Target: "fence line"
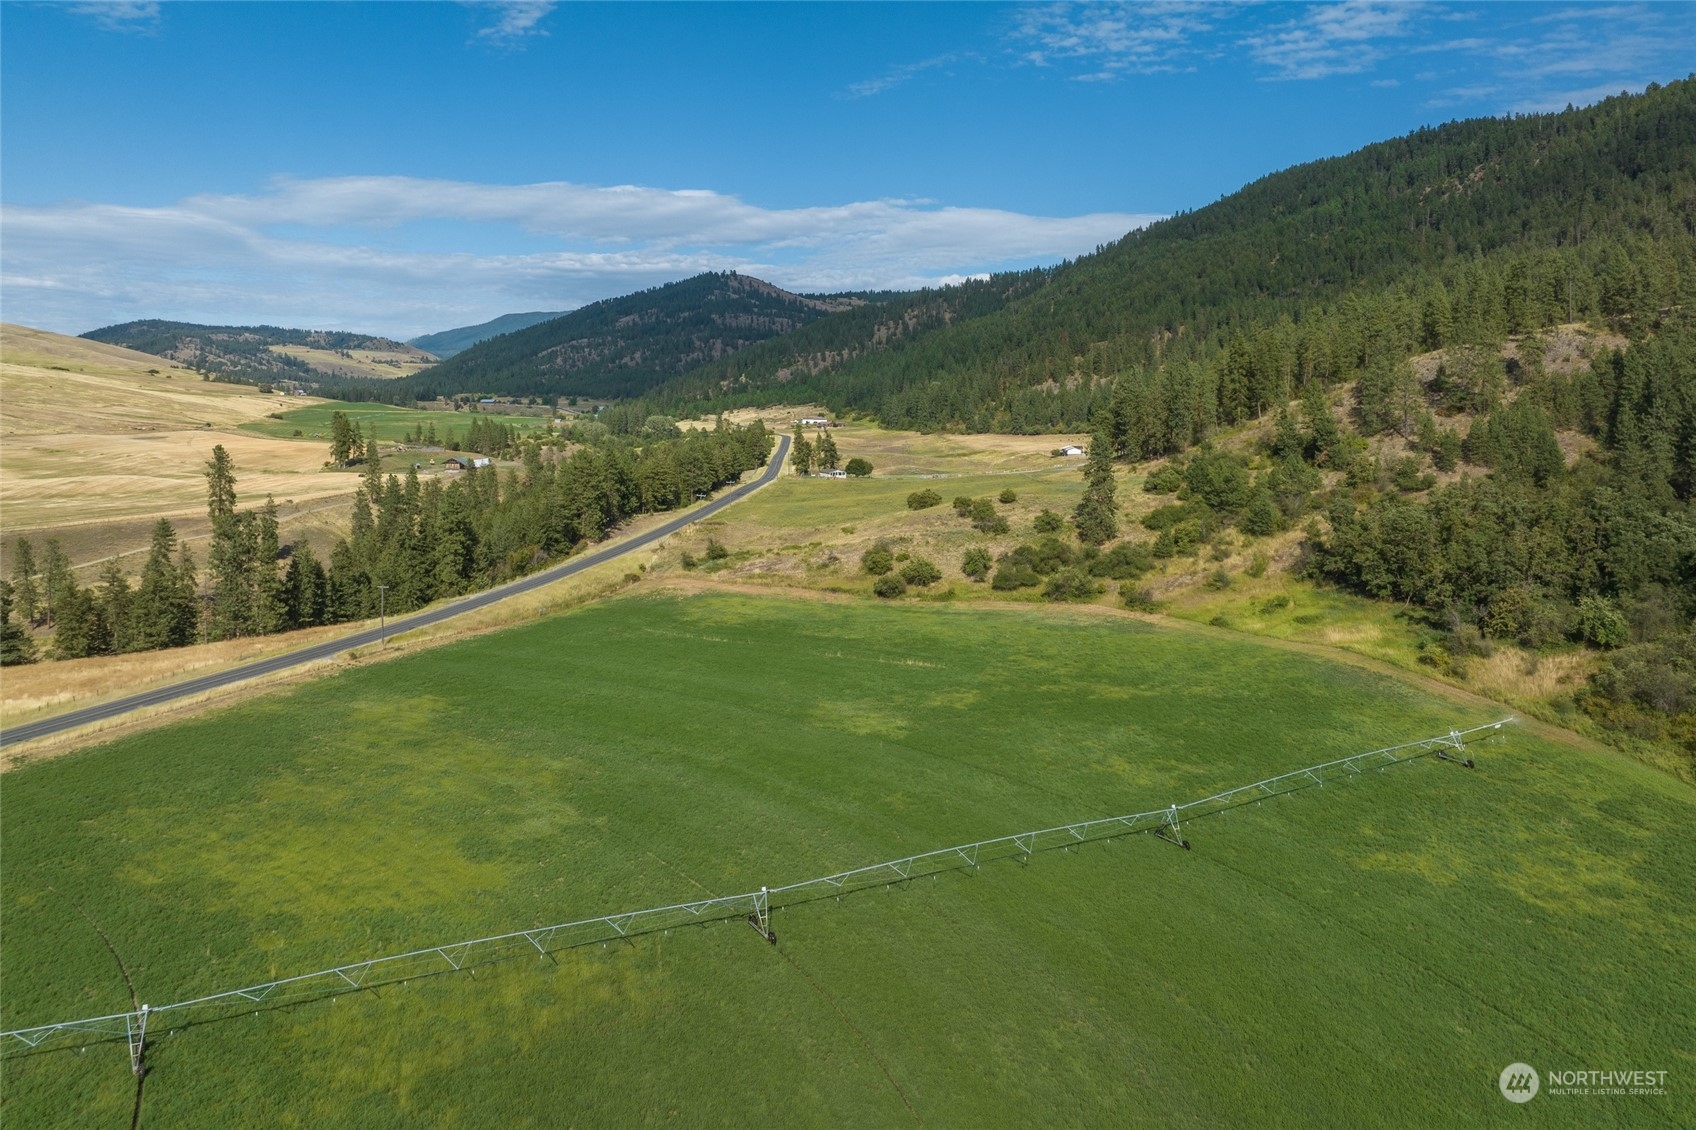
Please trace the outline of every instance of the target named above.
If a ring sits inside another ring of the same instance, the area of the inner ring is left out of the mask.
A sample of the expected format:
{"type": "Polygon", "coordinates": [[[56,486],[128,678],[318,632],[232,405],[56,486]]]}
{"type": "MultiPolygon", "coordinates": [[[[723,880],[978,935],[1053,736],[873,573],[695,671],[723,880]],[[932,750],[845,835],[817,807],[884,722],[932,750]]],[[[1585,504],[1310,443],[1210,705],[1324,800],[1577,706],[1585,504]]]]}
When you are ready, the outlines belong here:
{"type": "Polygon", "coordinates": [[[1432,755],[1459,762],[1447,749],[1463,755],[1470,738],[1495,735],[1510,719],[1341,758],[1230,789],[1199,800],[1140,813],[1081,821],[940,849],[781,886],[534,928],[370,959],[165,1005],[142,1005],[134,1011],[0,1032],[0,1053],[124,1039],[130,1045],[132,1068],[141,1072],[146,1026],[168,1013],[176,1027],[261,1005],[278,1006],[464,968],[531,952],[542,955],[598,941],[608,941],[686,925],[746,916],[771,942],[777,940],[768,923],[771,909],[944,871],[976,868],[981,863],[1143,832],[1153,833],[1188,848],[1181,824],[1235,807],[1432,755]]]}

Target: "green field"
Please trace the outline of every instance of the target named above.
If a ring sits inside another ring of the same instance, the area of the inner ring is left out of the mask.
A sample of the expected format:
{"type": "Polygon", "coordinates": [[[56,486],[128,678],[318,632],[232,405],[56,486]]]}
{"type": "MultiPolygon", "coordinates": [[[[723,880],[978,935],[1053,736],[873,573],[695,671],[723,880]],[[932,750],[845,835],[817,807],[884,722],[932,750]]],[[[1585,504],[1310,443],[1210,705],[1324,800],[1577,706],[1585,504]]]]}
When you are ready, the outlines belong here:
{"type": "MultiPolygon", "coordinates": [[[[775,950],[737,921],[536,957],[157,1034],[144,1096],[143,1123],[162,1126],[1045,1125],[1689,1125],[1696,1120],[1696,800],[1688,787],[1625,759],[1544,742],[1518,729],[1466,770],[1431,759],[1187,825],[1190,853],[1142,835],[781,910],[775,950]],[[1545,1096],[1513,1108],[1496,1091],[1500,1069],[1519,1059],[1545,1070],[1664,1069],[1666,1096],[1545,1096]]],[[[635,594],[516,629],[331,677],[301,689],[6,774],[0,884],[6,1028],[128,1008],[117,966],[73,900],[111,937],[146,1000],[155,1003],[433,943],[781,883],[967,840],[1163,805],[1354,752],[1494,719],[1383,678],[1266,646],[1058,610],[635,594]]],[[[136,1093],[122,1044],[6,1058],[0,1112],[10,1126],[119,1125],[136,1093]]]]}
{"type": "Polygon", "coordinates": [[[463,439],[474,419],[497,422],[524,429],[538,429],[548,422],[543,417],[506,414],[419,410],[376,403],[325,402],[278,413],[276,418],[269,417],[241,424],[241,430],[279,438],[293,438],[298,430],[304,438],[323,438],[327,442],[331,434],[331,417],[337,411],[344,412],[369,433],[374,426],[379,440],[399,443],[409,438],[414,428],[434,425],[440,439],[445,442],[449,428],[463,439]]]}

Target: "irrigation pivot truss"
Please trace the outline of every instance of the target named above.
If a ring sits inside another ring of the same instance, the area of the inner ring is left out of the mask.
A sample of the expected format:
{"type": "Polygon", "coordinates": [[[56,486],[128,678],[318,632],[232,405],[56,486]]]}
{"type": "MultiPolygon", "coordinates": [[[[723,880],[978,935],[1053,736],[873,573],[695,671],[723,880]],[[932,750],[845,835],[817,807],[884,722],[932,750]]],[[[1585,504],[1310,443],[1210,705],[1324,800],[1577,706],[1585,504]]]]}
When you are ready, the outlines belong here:
{"type": "Polygon", "coordinates": [[[534,928],[379,957],[165,1005],[142,1005],[134,1011],[0,1032],[0,1054],[122,1040],[129,1046],[133,1071],[142,1072],[147,1026],[177,1028],[263,1007],[274,1007],[480,965],[529,953],[546,956],[556,951],[698,923],[745,917],[772,943],[777,940],[770,928],[770,910],[931,874],[977,867],[983,863],[1139,833],[1151,833],[1188,848],[1181,825],[1228,809],[1431,756],[1472,766],[1465,754],[1469,742],[1496,735],[1512,718],[1494,723],[1341,758],[1244,785],[1197,800],[1145,812],[1082,821],[944,848],[780,886],[534,928]]]}

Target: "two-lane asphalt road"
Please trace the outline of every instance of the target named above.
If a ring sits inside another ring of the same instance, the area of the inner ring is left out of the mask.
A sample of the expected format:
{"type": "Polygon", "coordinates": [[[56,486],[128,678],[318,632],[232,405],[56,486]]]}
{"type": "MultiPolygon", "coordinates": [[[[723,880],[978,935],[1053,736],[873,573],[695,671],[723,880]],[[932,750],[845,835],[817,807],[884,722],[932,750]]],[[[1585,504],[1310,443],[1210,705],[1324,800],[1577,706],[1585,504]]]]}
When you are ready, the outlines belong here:
{"type": "Polygon", "coordinates": [[[627,541],[575,558],[535,574],[401,619],[385,627],[373,628],[297,650],[101,704],[94,705],[0,731],[0,749],[123,715],[140,708],[158,705],[323,659],[412,630],[438,623],[536,589],[607,562],[651,544],[716,513],[777,478],[791,443],[789,436],[779,434],[777,447],[759,479],[736,487],[699,508],[672,519],[627,541]]]}

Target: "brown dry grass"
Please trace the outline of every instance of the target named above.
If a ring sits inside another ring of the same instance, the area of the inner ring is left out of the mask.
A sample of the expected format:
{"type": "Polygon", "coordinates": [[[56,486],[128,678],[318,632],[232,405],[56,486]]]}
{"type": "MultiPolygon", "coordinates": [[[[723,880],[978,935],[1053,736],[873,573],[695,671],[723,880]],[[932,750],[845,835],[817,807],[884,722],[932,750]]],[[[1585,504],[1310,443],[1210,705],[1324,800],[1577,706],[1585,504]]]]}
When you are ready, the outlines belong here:
{"type": "Polygon", "coordinates": [[[1600,653],[1577,651],[1558,654],[1537,656],[1518,647],[1498,645],[1491,657],[1469,661],[1466,668],[1467,684],[1481,694],[1503,702],[1516,703],[1551,700],[1583,686],[1588,678],[1601,664],[1600,653]]]}
{"type": "Polygon", "coordinates": [[[244,506],[260,501],[267,494],[297,501],[352,495],[358,481],[352,475],[321,472],[326,453],[323,443],[202,429],[131,434],[42,434],[9,436],[0,452],[0,480],[5,483],[0,525],[6,532],[130,518],[191,515],[205,510],[204,468],[215,445],[222,445],[235,461],[238,493],[244,506]]]}
{"type": "Polygon", "coordinates": [[[0,435],[128,433],[200,427],[206,425],[231,427],[281,409],[314,401],[263,394],[251,386],[202,381],[199,376],[164,359],[118,347],[9,324],[0,324],[0,435]]]}
{"type": "Polygon", "coordinates": [[[319,371],[339,375],[383,379],[399,378],[412,375],[436,363],[436,358],[412,347],[404,347],[400,350],[349,350],[346,356],[331,350],[289,345],[273,345],[268,348],[275,353],[298,358],[319,371]]]}
{"type": "Polygon", "coordinates": [[[322,443],[276,439],[232,430],[238,425],[307,401],[263,394],[248,386],[207,382],[161,358],[112,346],[6,324],[0,330],[0,529],[8,534],[95,522],[196,515],[204,506],[203,466],[215,444],[222,444],[234,458],[243,502],[253,502],[268,494],[299,501],[352,495],[353,477],[319,472],[327,453],[322,443]]]}

